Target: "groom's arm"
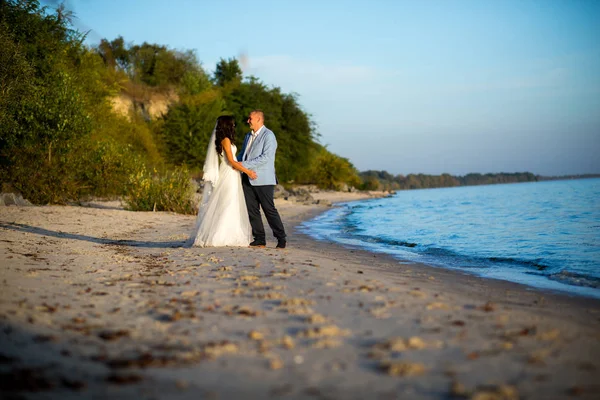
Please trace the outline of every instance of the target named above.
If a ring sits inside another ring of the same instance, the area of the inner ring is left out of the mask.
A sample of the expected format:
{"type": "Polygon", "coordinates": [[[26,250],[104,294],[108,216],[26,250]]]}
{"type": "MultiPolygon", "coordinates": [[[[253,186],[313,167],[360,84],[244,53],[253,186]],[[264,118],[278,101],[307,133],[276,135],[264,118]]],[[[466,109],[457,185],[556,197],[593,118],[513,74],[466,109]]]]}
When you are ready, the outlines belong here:
{"type": "Polygon", "coordinates": [[[275,137],[273,133],[264,133],[268,136],[265,137],[263,151],[258,157],[241,162],[243,166],[248,169],[255,170],[256,168],[265,164],[271,160],[275,160],[275,154],[277,147],[277,142],[275,137]]]}

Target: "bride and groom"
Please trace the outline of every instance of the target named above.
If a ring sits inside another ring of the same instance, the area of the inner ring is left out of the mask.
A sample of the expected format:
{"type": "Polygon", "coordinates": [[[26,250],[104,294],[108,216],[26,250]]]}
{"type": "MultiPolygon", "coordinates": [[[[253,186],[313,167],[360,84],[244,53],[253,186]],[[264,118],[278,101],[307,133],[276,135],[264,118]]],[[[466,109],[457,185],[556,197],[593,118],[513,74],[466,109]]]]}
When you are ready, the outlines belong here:
{"type": "Polygon", "coordinates": [[[260,211],[262,209],[277,241],[277,248],[286,248],[286,234],[279,214],[274,204],[274,189],[277,182],[274,165],[277,143],[274,133],[264,126],[264,113],[260,110],[254,110],[249,115],[247,121],[252,131],[246,135],[242,149],[236,158],[237,149],[234,143],[235,133],[235,119],[231,116],[219,116],[210,138],[203,171],[204,189],[193,234],[190,239],[193,246],[205,247],[214,246],[241,246],[266,247],[266,235],[260,211]]]}

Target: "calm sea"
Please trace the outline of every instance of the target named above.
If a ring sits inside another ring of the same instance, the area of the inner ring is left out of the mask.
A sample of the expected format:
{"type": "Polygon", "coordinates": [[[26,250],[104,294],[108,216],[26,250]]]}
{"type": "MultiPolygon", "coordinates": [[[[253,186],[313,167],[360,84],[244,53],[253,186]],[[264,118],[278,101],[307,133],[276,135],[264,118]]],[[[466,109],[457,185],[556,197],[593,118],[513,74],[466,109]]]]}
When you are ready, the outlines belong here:
{"type": "Polygon", "coordinates": [[[333,241],[349,247],[357,247],[372,251],[390,254],[401,260],[421,262],[429,265],[466,271],[485,277],[517,282],[540,288],[564,291],[574,294],[600,298],[600,179],[573,180],[401,191],[391,197],[342,204],[300,226],[303,232],[319,240],[333,241]]]}

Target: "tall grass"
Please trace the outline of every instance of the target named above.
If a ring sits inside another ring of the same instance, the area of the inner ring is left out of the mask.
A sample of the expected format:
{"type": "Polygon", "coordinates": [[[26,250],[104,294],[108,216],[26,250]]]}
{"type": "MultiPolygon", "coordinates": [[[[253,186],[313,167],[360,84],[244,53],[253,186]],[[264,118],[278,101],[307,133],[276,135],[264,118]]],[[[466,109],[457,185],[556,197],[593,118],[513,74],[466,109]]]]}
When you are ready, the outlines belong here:
{"type": "Polygon", "coordinates": [[[138,171],[130,175],[129,181],[126,188],[126,193],[124,199],[127,209],[134,211],[170,211],[183,214],[195,214],[197,209],[194,200],[195,187],[189,175],[189,171],[184,167],[178,167],[173,170],[160,173],[155,169],[151,171],[144,166],[141,166],[138,171]]]}

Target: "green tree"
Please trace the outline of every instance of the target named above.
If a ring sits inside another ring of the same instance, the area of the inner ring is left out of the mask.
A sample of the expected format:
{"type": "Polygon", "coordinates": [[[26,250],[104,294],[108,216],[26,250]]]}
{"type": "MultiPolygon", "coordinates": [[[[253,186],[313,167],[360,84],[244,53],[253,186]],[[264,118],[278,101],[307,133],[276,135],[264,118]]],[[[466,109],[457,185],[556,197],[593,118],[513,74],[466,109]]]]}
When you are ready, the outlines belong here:
{"type": "Polygon", "coordinates": [[[32,98],[34,88],[33,84],[34,74],[34,70],[27,61],[19,46],[13,41],[8,31],[6,24],[0,22],[0,168],[6,167],[9,162],[8,158],[10,150],[19,144],[17,135],[18,125],[18,114],[25,106],[27,100],[32,98]]]}
{"type": "Polygon", "coordinates": [[[199,66],[185,72],[182,78],[180,85],[180,94],[184,96],[191,96],[199,94],[211,88],[211,83],[207,75],[201,67],[199,66]]]}
{"type": "Polygon", "coordinates": [[[98,54],[101,56],[106,65],[114,69],[118,68],[125,72],[130,73],[131,71],[131,64],[129,51],[125,44],[123,37],[121,36],[111,41],[104,39],[102,39],[97,49],[98,54]]]}
{"type": "Polygon", "coordinates": [[[214,74],[214,81],[217,86],[223,87],[227,84],[235,84],[241,82],[242,76],[242,71],[237,60],[233,58],[226,60],[222,59],[217,63],[216,68],[214,74]]]}
{"type": "Polygon", "coordinates": [[[106,68],[98,54],[82,45],[82,36],[69,28],[69,13],[60,7],[55,14],[51,14],[36,1],[0,1],[0,88],[7,96],[0,96],[0,163],[2,181],[17,190],[34,203],[59,203],[91,193],[114,194],[119,193],[119,187],[108,188],[107,182],[117,182],[124,187],[124,177],[132,169],[126,166],[128,160],[135,160],[128,147],[105,146],[118,118],[111,112],[109,97],[117,93],[120,86],[119,77],[106,68]]]}
{"type": "Polygon", "coordinates": [[[9,88],[19,81],[27,80],[16,99],[8,99],[9,104],[0,111],[1,118],[6,122],[6,131],[3,127],[0,151],[4,180],[35,202],[61,202],[76,191],[77,183],[71,182],[72,173],[69,167],[72,152],[91,131],[90,116],[86,108],[87,103],[77,76],[77,64],[81,50],[81,36],[68,28],[68,14],[61,9],[55,14],[47,14],[37,1],[9,1],[0,3],[0,37],[3,43],[2,59],[3,75],[10,77],[2,86],[9,88]]]}
{"type": "Polygon", "coordinates": [[[46,14],[47,8],[41,7],[38,0],[5,0],[0,3],[0,23],[4,24],[13,42],[18,44],[21,52],[35,71],[36,78],[41,78],[56,69],[57,65],[64,64],[64,55],[73,44],[72,40],[76,33],[67,27],[68,19],[63,18],[56,14],[46,14]]]}
{"type": "Polygon", "coordinates": [[[361,187],[362,190],[369,190],[374,191],[381,190],[382,186],[379,180],[374,176],[368,176],[363,178],[363,183],[361,187]]]}
{"type": "Polygon", "coordinates": [[[194,170],[201,169],[204,162],[209,139],[218,116],[222,113],[223,101],[219,92],[215,90],[209,90],[197,95],[183,98],[181,102],[174,104],[163,118],[160,134],[165,150],[168,161],[175,165],[185,165],[194,170]]]}
{"type": "Polygon", "coordinates": [[[357,171],[348,159],[336,155],[328,151],[325,147],[319,146],[315,156],[311,161],[310,167],[306,170],[304,175],[300,179],[302,183],[309,183],[316,184],[319,188],[334,190],[341,190],[344,186],[359,187],[362,183],[357,171]]]}
{"type": "MultiPolygon", "coordinates": [[[[279,87],[269,88],[255,77],[251,77],[241,82],[234,80],[228,82],[222,90],[227,111],[234,115],[237,121],[246,121],[248,114],[254,109],[261,109],[265,116],[265,125],[275,133],[278,143],[278,147],[276,155],[276,170],[279,181],[283,183],[295,181],[309,166],[316,153],[318,146],[314,139],[315,135],[314,128],[309,116],[299,107],[296,94],[282,94],[279,87]]],[[[247,125],[238,123],[238,144],[241,145],[241,140],[249,129],[247,125]]]]}
{"type": "Polygon", "coordinates": [[[118,67],[127,73],[132,80],[137,83],[143,83],[152,87],[159,87],[178,86],[189,71],[198,71],[198,63],[194,51],[178,51],[170,49],[166,46],[144,42],[142,45],[125,46],[123,38],[120,37],[110,42],[104,39],[99,46],[97,50],[107,65],[114,68],[118,67]]]}
{"type": "Polygon", "coordinates": [[[283,181],[290,181],[295,179],[311,164],[311,155],[318,146],[314,140],[314,126],[309,117],[300,107],[295,94],[282,94],[281,113],[281,135],[278,136],[280,150],[277,155],[278,167],[278,172],[281,176],[283,181]]]}

